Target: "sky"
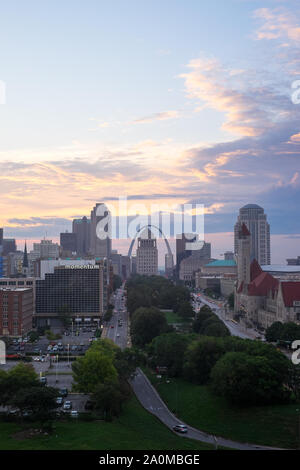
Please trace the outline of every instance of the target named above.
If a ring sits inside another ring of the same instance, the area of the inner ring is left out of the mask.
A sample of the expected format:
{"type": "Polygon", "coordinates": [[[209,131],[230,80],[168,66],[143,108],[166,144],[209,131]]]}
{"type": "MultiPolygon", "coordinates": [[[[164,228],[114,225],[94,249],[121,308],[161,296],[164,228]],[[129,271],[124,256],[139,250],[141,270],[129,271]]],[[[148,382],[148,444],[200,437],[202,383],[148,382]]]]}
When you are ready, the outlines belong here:
{"type": "MultiPolygon", "coordinates": [[[[300,163],[300,92],[300,26],[300,10],[296,0],[209,0],[150,0],[84,0],[12,0],[1,3],[0,30],[0,225],[5,227],[5,237],[17,237],[21,247],[25,238],[30,242],[46,236],[55,240],[61,231],[70,230],[72,218],[89,214],[96,202],[114,204],[119,196],[128,196],[131,215],[137,212],[136,204],[172,206],[189,202],[205,204],[205,239],[212,242],[213,255],[218,256],[233,248],[233,227],[240,207],[248,203],[260,204],[264,208],[271,226],[272,242],[272,263],[285,263],[285,258],[300,255],[300,163]]],[[[127,245],[123,242],[115,242],[115,247],[126,253],[127,245]]]]}

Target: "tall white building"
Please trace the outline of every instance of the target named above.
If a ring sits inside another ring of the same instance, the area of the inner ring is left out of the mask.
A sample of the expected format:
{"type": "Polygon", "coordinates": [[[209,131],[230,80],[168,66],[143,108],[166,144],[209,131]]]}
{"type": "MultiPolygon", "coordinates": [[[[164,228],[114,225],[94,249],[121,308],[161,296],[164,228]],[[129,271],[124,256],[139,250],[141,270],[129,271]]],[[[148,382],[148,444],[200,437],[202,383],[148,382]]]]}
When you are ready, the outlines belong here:
{"type": "Polygon", "coordinates": [[[154,237],[150,229],[148,228],[143,231],[138,239],[138,242],[136,258],[136,266],[137,274],[144,275],[149,275],[149,276],[158,274],[158,256],[157,241],[154,237]]]}
{"type": "Polygon", "coordinates": [[[256,259],[260,265],[267,265],[271,264],[270,243],[270,226],[267,220],[267,216],[264,212],[263,208],[255,204],[248,204],[240,209],[238,218],[234,228],[234,250],[236,255],[238,252],[238,247],[239,233],[243,224],[245,224],[251,234],[251,239],[250,256],[251,260],[256,259]]]}

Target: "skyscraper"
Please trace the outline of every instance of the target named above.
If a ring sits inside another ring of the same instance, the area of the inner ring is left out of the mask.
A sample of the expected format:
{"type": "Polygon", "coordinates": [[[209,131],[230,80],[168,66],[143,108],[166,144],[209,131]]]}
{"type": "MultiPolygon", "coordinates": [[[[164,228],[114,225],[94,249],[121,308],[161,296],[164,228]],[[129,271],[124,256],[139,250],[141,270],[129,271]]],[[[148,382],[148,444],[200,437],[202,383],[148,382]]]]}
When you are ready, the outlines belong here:
{"type": "Polygon", "coordinates": [[[83,256],[88,254],[90,250],[90,243],[91,233],[90,235],[91,222],[88,218],[84,216],[83,218],[79,219],[73,219],[72,231],[76,236],[76,251],[78,255],[83,256]]]}
{"type": "Polygon", "coordinates": [[[137,254],[136,258],[137,266],[137,274],[150,276],[158,274],[158,257],[157,242],[156,238],[154,238],[150,229],[146,228],[141,234],[138,240],[137,254]]]}
{"type": "Polygon", "coordinates": [[[236,255],[238,252],[238,245],[239,233],[243,223],[244,223],[250,232],[251,236],[251,241],[250,254],[251,260],[256,259],[260,265],[267,265],[271,264],[270,245],[270,226],[267,220],[267,216],[264,212],[263,208],[255,204],[248,204],[240,209],[238,218],[234,228],[234,250],[236,255]]]}
{"type": "Polygon", "coordinates": [[[97,203],[91,212],[91,220],[90,243],[90,250],[92,255],[97,257],[106,258],[110,258],[111,252],[111,246],[110,221],[111,215],[104,203],[97,203]],[[102,231],[107,232],[107,237],[101,239],[99,235],[100,235],[101,230],[99,230],[101,223],[103,224],[102,231]]]}

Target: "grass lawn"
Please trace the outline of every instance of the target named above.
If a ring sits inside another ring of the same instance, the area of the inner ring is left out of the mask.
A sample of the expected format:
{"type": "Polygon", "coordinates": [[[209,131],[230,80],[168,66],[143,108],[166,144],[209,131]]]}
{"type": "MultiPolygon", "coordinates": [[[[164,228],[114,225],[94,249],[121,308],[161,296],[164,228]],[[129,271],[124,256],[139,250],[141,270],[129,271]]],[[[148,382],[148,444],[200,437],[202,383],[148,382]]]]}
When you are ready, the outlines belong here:
{"type": "Polygon", "coordinates": [[[161,381],[148,369],[143,369],[171,411],[186,423],[206,432],[238,441],[285,448],[297,448],[300,444],[299,426],[300,412],[300,404],[242,408],[231,407],[226,400],[211,393],[208,387],[195,385],[180,379],[170,379],[169,385],[165,381],[161,381]]]}
{"type": "Polygon", "coordinates": [[[181,317],[176,313],[172,311],[166,311],[162,310],[162,311],[165,315],[166,319],[169,324],[178,323],[189,323],[193,320],[191,319],[184,319],[181,317]]]}
{"type": "Polygon", "coordinates": [[[135,397],[133,396],[127,404],[121,417],[112,423],[107,423],[99,421],[87,422],[75,420],[55,423],[55,430],[51,436],[40,436],[22,440],[14,438],[14,434],[22,430],[21,426],[15,423],[0,422],[0,450],[137,450],[197,450],[214,449],[209,445],[177,436],[170,431],[153,416],[144,410],[135,397]]]}

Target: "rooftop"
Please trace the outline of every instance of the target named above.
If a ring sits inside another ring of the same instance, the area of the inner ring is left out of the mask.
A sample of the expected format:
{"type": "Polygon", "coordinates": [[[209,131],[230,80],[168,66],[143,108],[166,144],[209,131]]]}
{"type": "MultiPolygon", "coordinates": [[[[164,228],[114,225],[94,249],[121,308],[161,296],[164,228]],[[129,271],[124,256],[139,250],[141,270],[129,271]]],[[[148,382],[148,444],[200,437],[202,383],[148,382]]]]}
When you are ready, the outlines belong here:
{"type": "Polygon", "coordinates": [[[206,267],[232,267],[236,266],[236,262],[233,260],[216,260],[214,261],[209,263],[204,266],[206,267]]]}
{"type": "Polygon", "coordinates": [[[260,267],[265,272],[284,273],[300,273],[300,264],[299,266],[295,265],[265,265],[260,267]]]}

